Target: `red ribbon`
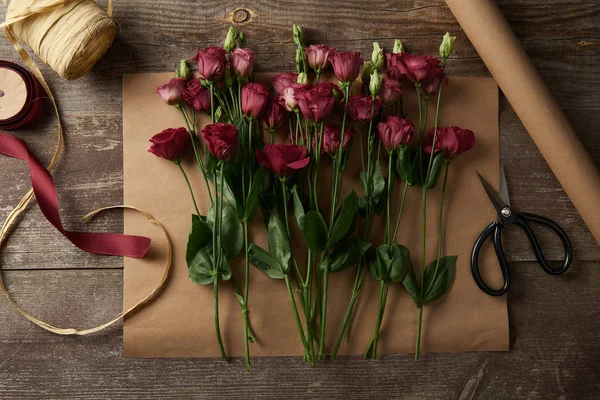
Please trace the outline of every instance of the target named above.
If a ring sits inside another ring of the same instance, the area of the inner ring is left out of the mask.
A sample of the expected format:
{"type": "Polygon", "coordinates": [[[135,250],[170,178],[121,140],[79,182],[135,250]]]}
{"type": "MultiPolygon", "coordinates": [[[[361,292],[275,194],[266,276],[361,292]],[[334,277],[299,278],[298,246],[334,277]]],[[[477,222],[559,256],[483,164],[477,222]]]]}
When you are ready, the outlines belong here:
{"type": "Polygon", "coordinates": [[[10,157],[29,162],[31,181],[35,196],[42,213],[53,226],[76,246],[85,251],[97,254],[141,258],[147,253],[150,245],[150,239],[145,237],[119,234],[74,232],[65,230],[61,222],[55,185],[52,177],[49,172],[28,149],[24,142],[10,135],[0,132],[0,153],[10,157]]]}

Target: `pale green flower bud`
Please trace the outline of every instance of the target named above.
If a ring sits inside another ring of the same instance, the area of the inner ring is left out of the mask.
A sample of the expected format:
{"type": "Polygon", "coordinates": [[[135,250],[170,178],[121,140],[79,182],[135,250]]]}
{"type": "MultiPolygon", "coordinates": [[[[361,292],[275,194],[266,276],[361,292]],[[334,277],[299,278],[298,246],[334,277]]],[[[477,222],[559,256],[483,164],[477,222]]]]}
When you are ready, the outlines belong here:
{"type": "Polygon", "coordinates": [[[237,37],[238,43],[240,47],[243,46],[245,39],[245,37],[242,31],[239,31],[237,35],[237,37]]]}
{"type": "Polygon", "coordinates": [[[215,111],[215,121],[220,121],[223,116],[223,110],[221,106],[219,105],[215,111]]]}
{"type": "Polygon", "coordinates": [[[440,46],[440,55],[443,60],[447,59],[452,52],[454,48],[454,42],[455,44],[456,37],[451,36],[450,33],[446,33],[443,38],[443,40],[440,46]]]}
{"type": "Polygon", "coordinates": [[[223,48],[228,52],[230,52],[236,48],[236,41],[237,33],[235,29],[231,26],[230,26],[229,30],[228,30],[226,38],[224,42],[223,48]]]}
{"type": "Polygon", "coordinates": [[[395,39],[394,43],[393,52],[395,54],[405,52],[405,50],[402,44],[402,43],[399,39],[395,39]]]}
{"type": "Polygon", "coordinates": [[[293,27],[293,39],[294,43],[298,46],[303,46],[303,41],[304,37],[303,36],[303,32],[301,26],[294,24],[293,27]]]}
{"type": "Polygon", "coordinates": [[[175,76],[177,78],[183,78],[186,80],[188,80],[192,78],[192,74],[187,63],[185,59],[181,59],[179,67],[176,69],[175,76]]]}
{"type": "Polygon", "coordinates": [[[306,73],[304,72],[302,72],[298,74],[297,83],[302,84],[306,84],[308,81],[308,77],[306,73]]]}
{"type": "Polygon", "coordinates": [[[376,70],[375,70],[371,73],[370,77],[369,88],[372,96],[374,97],[378,95],[381,87],[382,82],[382,78],[380,73],[376,70]]]}
{"type": "Polygon", "coordinates": [[[383,68],[384,64],[384,58],[383,49],[380,47],[378,42],[374,42],[373,44],[372,61],[375,69],[380,70],[383,68]]]}
{"type": "Polygon", "coordinates": [[[365,61],[363,65],[363,68],[361,72],[361,80],[363,84],[368,85],[370,80],[370,76],[373,71],[375,70],[374,65],[372,61],[365,61]]]}
{"type": "Polygon", "coordinates": [[[296,52],[295,61],[297,68],[297,72],[300,73],[305,72],[306,58],[306,53],[304,47],[300,46],[296,48],[296,52]]]}

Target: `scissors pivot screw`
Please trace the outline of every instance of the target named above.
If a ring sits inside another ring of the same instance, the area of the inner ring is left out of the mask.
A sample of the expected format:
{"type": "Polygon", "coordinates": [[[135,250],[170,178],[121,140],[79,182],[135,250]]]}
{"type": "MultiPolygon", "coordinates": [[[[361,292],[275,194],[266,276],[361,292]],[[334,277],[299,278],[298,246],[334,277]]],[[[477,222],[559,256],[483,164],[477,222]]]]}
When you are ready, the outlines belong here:
{"type": "Polygon", "coordinates": [[[512,213],[511,209],[508,207],[504,207],[501,211],[502,216],[505,217],[509,217],[512,213]]]}

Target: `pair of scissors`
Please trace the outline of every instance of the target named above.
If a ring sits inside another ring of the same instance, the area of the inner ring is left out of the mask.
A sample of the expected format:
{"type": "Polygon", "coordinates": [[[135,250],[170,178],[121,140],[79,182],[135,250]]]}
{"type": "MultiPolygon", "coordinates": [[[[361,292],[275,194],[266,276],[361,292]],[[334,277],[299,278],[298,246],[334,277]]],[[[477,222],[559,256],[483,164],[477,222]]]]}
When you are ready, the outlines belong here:
{"type": "Polygon", "coordinates": [[[570,241],[565,231],[552,220],[538,215],[515,211],[510,207],[510,203],[504,170],[501,165],[500,191],[496,192],[486,180],[478,173],[479,178],[497,213],[498,217],[497,222],[493,222],[485,228],[476,241],[471,254],[471,272],[478,287],[487,294],[493,296],[502,296],[510,289],[510,275],[506,258],[502,244],[502,232],[505,226],[517,225],[524,231],[531,245],[538,263],[547,274],[556,275],[564,273],[570,266],[572,259],[572,249],[570,241]],[[558,235],[564,247],[564,261],[562,267],[555,269],[548,265],[536,236],[530,225],[534,223],[549,227],[558,235]],[[492,289],[482,279],[479,268],[479,254],[482,246],[488,237],[492,237],[493,243],[504,281],[503,286],[499,289],[492,289]]]}

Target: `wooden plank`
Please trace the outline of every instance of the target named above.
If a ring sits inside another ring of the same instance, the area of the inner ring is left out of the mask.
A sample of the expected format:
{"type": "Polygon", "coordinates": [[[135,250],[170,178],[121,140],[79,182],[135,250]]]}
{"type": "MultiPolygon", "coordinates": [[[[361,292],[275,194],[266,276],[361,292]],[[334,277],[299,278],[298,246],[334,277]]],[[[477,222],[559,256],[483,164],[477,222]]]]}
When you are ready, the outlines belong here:
{"type": "MultiPolygon", "coordinates": [[[[513,288],[509,295],[511,334],[511,352],[505,353],[426,354],[420,362],[413,361],[409,355],[389,355],[374,363],[358,357],[343,357],[333,362],[325,362],[312,369],[298,358],[255,358],[251,374],[244,373],[242,359],[236,359],[228,364],[216,359],[130,359],[122,357],[122,340],[120,327],[89,337],[71,338],[52,335],[17,317],[4,300],[0,304],[0,398],[134,398],[143,394],[146,399],[197,397],[208,398],[221,397],[281,397],[300,398],[311,397],[358,398],[389,397],[418,398],[458,398],[463,390],[465,396],[476,387],[474,398],[559,398],[593,398],[600,390],[600,371],[597,367],[599,356],[597,307],[589,299],[599,298],[600,263],[596,262],[577,262],[564,277],[548,277],[535,263],[516,263],[511,265],[513,288]]],[[[19,302],[29,310],[61,326],[81,323],[87,326],[111,317],[121,306],[121,271],[104,270],[100,271],[14,271],[5,273],[11,291],[19,302]]]]}

